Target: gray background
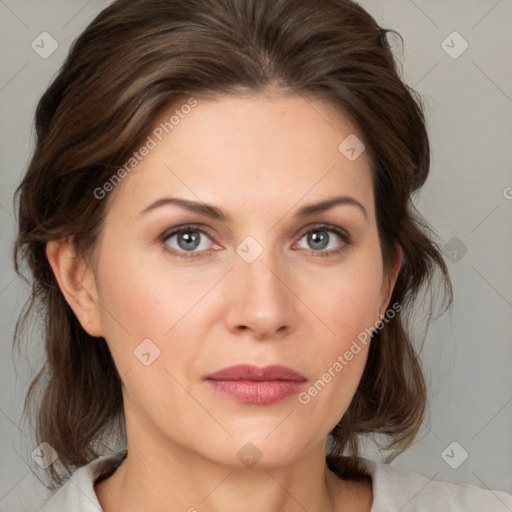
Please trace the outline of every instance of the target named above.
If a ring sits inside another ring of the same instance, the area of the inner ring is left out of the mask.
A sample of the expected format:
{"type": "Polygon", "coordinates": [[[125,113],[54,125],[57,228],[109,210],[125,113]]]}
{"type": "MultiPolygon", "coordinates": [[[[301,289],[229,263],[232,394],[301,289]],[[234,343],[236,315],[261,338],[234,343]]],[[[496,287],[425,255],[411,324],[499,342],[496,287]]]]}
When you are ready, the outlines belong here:
{"type": "MultiPolygon", "coordinates": [[[[392,463],[417,471],[433,479],[468,483],[512,492],[512,267],[512,34],[512,0],[379,0],[360,1],[383,27],[398,29],[405,42],[403,54],[397,44],[395,55],[403,66],[403,78],[425,98],[432,145],[432,172],[416,203],[442,239],[455,293],[453,313],[443,315],[428,329],[422,355],[429,387],[429,410],[416,444],[392,463]],[[469,47],[458,56],[466,40],[469,47]]],[[[37,329],[28,358],[17,360],[11,353],[11,338],[15,320],[29,289],[15,276],[10,259],[15,227],[12,196],[33,150],[33,114],[37,102],[64,59],[72,41],[108,2],[99,0],[38,1],[34,0],[0,0],[1,55],[0,80],[1,137],[0,252],[4,264],[0,267],[0,323],[5,336],[0,351],[2,393],[0,397],[0,511],[18,512],[38,509],[47,494],[29,468],[45,473],[31,458],[33,447],[29,424],[21,421],[22,397],[42,358],[37,329]],[[31,43],[45,30],[58,42],[57,50],[44,60],[31,47],[31,43]]],[[[382,453],[370,442],[364,454],[379,459],[382,453]]]]}

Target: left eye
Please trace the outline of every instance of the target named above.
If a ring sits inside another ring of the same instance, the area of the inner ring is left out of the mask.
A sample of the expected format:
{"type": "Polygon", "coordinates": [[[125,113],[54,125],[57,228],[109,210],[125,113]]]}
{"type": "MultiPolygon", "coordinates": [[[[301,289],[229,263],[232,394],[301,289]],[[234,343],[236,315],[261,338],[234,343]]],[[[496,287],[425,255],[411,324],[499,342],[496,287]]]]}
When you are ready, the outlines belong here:
{"type": "Polygon", "coordinates": [[[311,230],[304,234],[299,242],[305,239],[307,244],[310,246],[305,249],[311,249],[315,252],[323,253],[319,255],[326,255],[325,253],[332,253],[341,250],[346,245],[350,243],[350,240],[348,235],[336,228],[326,226],[322,226],[311,230]],[[343,243],[340,245],[339,240],[341,239],[343,243]],[[338,243],[336,243],[336,238],[338,239],[338,243]]]}

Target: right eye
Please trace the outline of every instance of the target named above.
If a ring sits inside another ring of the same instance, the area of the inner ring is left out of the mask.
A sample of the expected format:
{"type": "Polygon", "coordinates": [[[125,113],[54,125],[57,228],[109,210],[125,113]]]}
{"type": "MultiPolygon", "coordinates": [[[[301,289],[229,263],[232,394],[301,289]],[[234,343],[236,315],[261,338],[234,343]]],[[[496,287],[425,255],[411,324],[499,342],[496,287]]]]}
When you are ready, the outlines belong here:
{"type": "Polygon", "coordinates": [[[195,225],[186,225],[164,232],[160,238],[168,250],[179,257],[188,258],[200,257],[209,248],[207,247],[212,244],[209,235],[195,225]],[[210,240],[210,245],[209,243],[201,239],[205,237],[210,240]]]}

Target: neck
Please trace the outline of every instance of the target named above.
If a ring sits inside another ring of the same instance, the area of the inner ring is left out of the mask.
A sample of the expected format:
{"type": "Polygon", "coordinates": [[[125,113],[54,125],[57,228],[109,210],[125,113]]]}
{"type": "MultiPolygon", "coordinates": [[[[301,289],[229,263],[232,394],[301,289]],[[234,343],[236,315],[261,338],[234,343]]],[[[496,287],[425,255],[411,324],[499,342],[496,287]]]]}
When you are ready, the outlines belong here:
{"type": "Polygon", "coordinates": [[[282,512],[305,510],[312,512],[334,511],[341,481],[323,465],[321,460],[311,453],[290,466],[271,468],[236,468],[220,466],[197,455],[179,456],[180,449],[173,451],[141,452],[129,445],[128,456],[111,477],[97,484],[96,490],[104,512],[122,511],[127,512],[144,510],[165,511],[171,509],[189,511],[239,511],[241,506],[248,512],[252,509],[282,512]]]}
{"type": "Polygon", "coordinates": [[[114,474],[94,486],[103,512],[133,512],[143,510],[159,511],[180,510],[185,511],[238,512],[242,506],[245,512],[259,511],[278,512],[322,512],[369,511],[371,506],[371,484],[340,479],[328,469],[325,460],[326,454],[324,441],[285,464],[263,464],[264,458],[252,467],[222,464],[201,455],[196,451],[175,443],[137,422],[131,425],[127,422],[128,455],[114,474]]]}

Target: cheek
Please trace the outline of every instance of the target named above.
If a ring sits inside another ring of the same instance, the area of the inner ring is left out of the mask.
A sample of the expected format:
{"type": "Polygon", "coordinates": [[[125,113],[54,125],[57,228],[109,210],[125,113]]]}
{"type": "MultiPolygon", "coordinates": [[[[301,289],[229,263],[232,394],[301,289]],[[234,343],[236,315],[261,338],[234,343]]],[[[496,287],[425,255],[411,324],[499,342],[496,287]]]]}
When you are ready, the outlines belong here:
{"type": "Polygon", "coordinates": [[[195,290],[181,282],[177,271],[175,276],[163,276],[162,260],[153,262],[147,261],[128,247],[116,254],[115,250],[104,246],[103,253],[110,255],[102,259],[98,273],[99,297],[102,308],[101,314],[106,330],[114,338],[121,330],[123,338],[129,333],[132,338],[149,337],[161,338],[173,325],[186,305],[192,302],[195,290]]]}
{"type": "Polygon", "coordinates": [[[366,328],[373,326],[378,319],[383,276],[381,262],[377,251],[368,251],[364,254],[358,254],[331,272],[320,271],[304,273],[302,280],[301,293],[312,312],[325,324],[324,336],[346,341],[356,336],[366,328]]]}
{"type": "Polygon", "coordinates": [[[173,378],[183,381],[182,369],[193,365],[195,347],[182,342],[185,337],[193,335],[187,329],[187,324],[194,315],[186,315],[197,298],[198,289],[182,284],[176,274],[176,279],[162,278],[162,271],[154,270],[155,265],[149,265],[125,251],[118,259],[111,257],[103,259],[99,275],[101,282],[100,292],[101,312],[106,339],[130,400],[151,413],[171,422],[171,403],[179,404],[190,399],[173,378]],[[180,366],[174,363],[180,360],[180,366]]]}
{"type": "MultiPolygon", "coordinates": [[[[205,330],[203,327],[205,314],[204,308],[208,300],[201,301],[211,287],[214,280],[198,277],[197,271],[193,276],[179,268],[170,270],[161,267],[165,262],[165,258],[153,259],[145,259],[125,248],[116,254],[114,248],[109,252],[105,246],[104,252],[109,254],[108,258],[104,257],[98,270],[100,313],[105,336],[121,376],[130,372],[131,379],[138,379],[142,371],[151,381],[155,372],[145,372],[146,368],[141,363],[140,354],[150,353],[150,358],[156,357],[150,368],[166,367],[175,370],[173,362],[177,360],[184,362],[187,367],[193,366],[193,361],[201,347],[192,340],[200,339],[205,330]]],[[[144,380],[139,383],[143,387],[144,380]]]]}
{"type": "Polygon", "coordinates": [[[317,310],[322,321],[321,326],[316,329],[315,342],[302,347],[303,358],[314,363],[315,371],[309,387],[297,399],[310,418],[323,418],[323,424],[329,432],[339,421],[349,406],[359,384],[366,362],[371,341],[372,328],[376,326],[377,317],[378,291],[381,282],[376,277],[368,279],[368,273],[364,280],[356,276],[341,280],[335,285],[331,284],[323,299],[317,293],[316,298],[317,310]]]}
{"type": "Polygon", "coordinates": [[[372,330],[377,327],[379,308],[381,298],[382,268],[378,247],[364,253],[360,253],[328,276],[320,273],[313,274],[309,273],[307,279],[302,281],[305,289],[313,290],[307,295],[308,305],[315,315],[311,315],[312,337],[316,342],[304,345],[301,350],[306,360],[314,361],[316,370],[313,382],[299,402],[329,416],[330,421],[336,423],[348,406],[357,388],[365,366],[371,339],[372,330]]]}
{"type": "Polygon", "coordinates": [[[130,369],[136,361],[134,351],[144,339],[154,340],[158,346],[158,340],[165,328],[157,322],[164,322],[158,311],[161,284],[141,266],[126,247],[121,250],[116,250],[116,244],[103,245],[97,277],[101,319],[104,334],[121,375],[130,369]]]}

